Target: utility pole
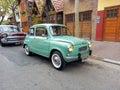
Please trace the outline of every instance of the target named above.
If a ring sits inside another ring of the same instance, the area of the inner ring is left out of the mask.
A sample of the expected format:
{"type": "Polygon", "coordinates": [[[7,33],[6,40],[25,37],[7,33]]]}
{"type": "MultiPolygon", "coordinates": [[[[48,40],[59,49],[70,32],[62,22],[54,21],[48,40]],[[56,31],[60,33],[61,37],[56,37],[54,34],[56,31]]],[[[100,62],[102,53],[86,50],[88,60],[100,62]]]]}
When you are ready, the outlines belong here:
{"type": "Polygon", "coordinates": [[[79,0],[75,0],[75,36],[78,37],[79,37],[79,0]]]}

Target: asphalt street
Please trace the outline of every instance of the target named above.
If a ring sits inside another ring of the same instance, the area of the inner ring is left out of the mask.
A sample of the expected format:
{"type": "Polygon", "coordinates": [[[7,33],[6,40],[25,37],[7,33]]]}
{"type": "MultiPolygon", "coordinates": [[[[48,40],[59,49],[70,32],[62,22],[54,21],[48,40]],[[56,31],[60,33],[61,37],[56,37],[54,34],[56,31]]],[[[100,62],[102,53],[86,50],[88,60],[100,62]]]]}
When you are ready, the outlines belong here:
{"type": "Polygon", "coordinates": [[[49,59],[42,57],[38,55],[28,56],[25,55],[24,50],[22,47],[23,46],[19,46],[9,45],[11,46],[1,47],[0,45],[0,90],[120,90],[120,66],[118,65],[108,63],[97,60],[91,59],[90,58],[85,62],[84,63],[76,62],[71,63],[67,64],[67,65],[63,71],[59,71],[53,68],[49,59]]]}

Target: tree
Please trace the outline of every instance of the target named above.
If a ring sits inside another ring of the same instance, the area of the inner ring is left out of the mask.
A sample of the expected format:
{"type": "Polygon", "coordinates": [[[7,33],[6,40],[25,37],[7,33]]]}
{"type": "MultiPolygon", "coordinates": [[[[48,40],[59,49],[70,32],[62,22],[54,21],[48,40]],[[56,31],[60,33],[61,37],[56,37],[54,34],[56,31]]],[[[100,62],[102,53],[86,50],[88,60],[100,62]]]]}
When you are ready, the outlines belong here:
{"type": "MultiPolygon", "coordinates": [[[[7,14],[5,13],[12,13],[13,15],[15,25],[16,24],[15,11],[17,8],[18,4],[18,0],[0,0],[0,5],[1,3],[0,8],[1,6],[1,12],[3,9],[4,13],[2,16],[3,17],[7,14]]],[[[3,19],[4,19],[5,18],[3,18],[3,19]]]]}
{"type": "Polygon", "coordinates": [[[8,11],[8,6],[5,2],[4,0],[0,0],[0,26],[3,21],[5,16],[8,11]]]}
{"type": "Polygon", "coordinates": [[[4,12],[1,8],[0,11],[0,26],[1,24],[2,23],[5,16],[5,10],[4,12]]]}
{"type": "Polygon", "coordinates": [[[17,24],[16,22],[15,11],[17,8],[18,4],[18,0],[4,0],[7,4],[10,11],[12,12],[13,16],[14,23],[17,24]]]}

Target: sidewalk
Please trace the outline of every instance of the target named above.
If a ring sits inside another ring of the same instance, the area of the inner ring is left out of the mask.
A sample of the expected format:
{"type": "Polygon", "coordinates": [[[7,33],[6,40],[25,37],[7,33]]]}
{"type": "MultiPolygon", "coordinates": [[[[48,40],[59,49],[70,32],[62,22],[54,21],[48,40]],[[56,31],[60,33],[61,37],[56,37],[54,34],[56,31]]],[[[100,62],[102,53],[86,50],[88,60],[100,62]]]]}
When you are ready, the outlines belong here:
{"type": "Polygon", "coordinates": [[[119,64],[120,66],[120,42],[116,42],[104,41],[92,41],[92,49],[93,51],[91,59],[92,58],[93,58],[101,60],[108,62],[115,63],[115,64],[119,64]]]}

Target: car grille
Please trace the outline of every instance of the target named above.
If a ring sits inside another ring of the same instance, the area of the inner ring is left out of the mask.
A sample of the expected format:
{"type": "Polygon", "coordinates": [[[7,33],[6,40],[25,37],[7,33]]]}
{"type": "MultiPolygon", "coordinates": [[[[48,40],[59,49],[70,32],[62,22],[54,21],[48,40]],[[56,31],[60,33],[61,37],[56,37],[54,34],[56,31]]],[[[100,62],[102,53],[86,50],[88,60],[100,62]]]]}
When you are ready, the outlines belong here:
{"type": "Polygon", "coordinates": [[[84,47],[80,47],[78,50],[78,51],[82,51],[87,50],[87,46],[82,46],[84,47]]]}
{"type": "Polygon", "coordinates": [[[10,41],[17,41],[17,39],[15,38],[10,38],[6,40],[10,41]]]}

